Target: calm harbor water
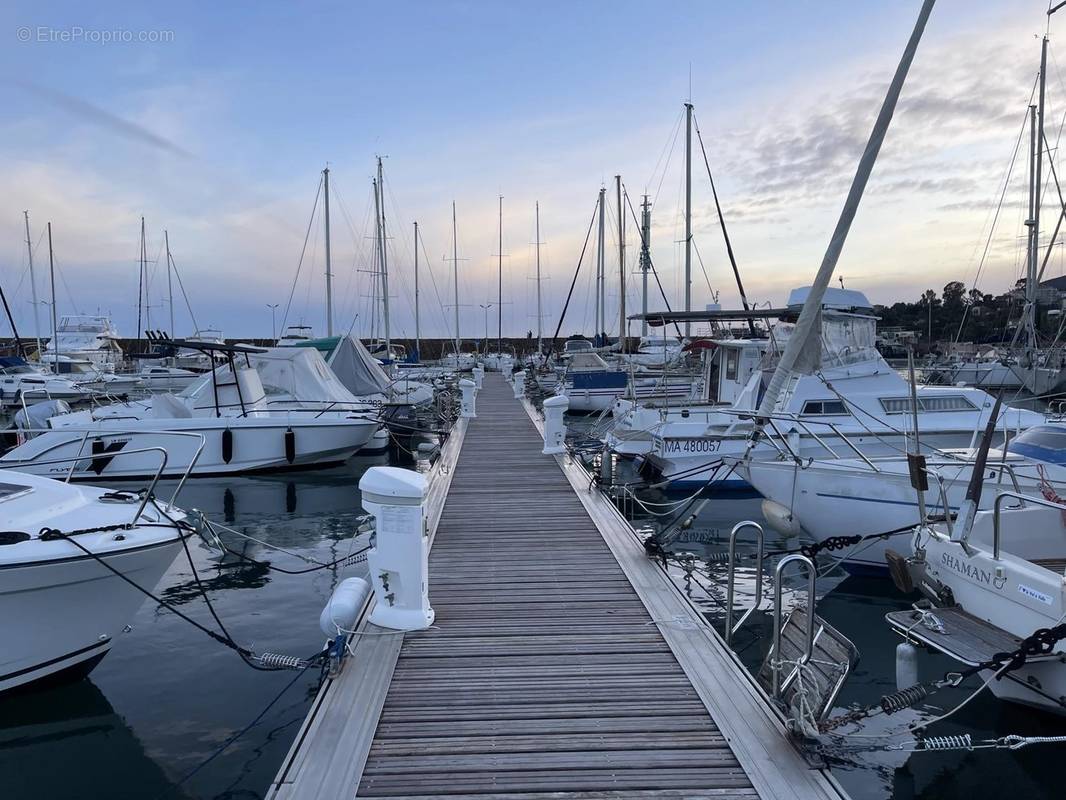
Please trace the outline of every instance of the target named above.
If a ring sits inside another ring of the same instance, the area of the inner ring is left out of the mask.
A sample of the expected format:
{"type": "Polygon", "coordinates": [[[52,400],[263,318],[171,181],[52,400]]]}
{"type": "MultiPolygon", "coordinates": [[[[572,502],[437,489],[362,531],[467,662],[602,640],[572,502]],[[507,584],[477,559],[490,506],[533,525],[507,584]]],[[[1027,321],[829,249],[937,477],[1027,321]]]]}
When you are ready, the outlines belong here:
{"type": "MultiPolygon", "coordinates": [[[[149,601],[88,680],[0,701],[0,798],[7,800],[86,798],[176,800],[180,798],[254,799],[263,797],[318,687],[318,673],[254,673],[236,655],[149,601]],[[289,689],[231,746],[210,760],[229,738],[249,725],[290,681],[289,689]]],[[[911,754],[885,750],[883,745],[907,739],[900,731],[907,723],[957,704],[975,685],[937,693],[928,707],[887,718],[852,735],[849,727],[827,753],[842,784],[855,800],[976,800],[1001,796],[1006,787],[1029,798],[1061,797],[1054,744],[1016,752],[990,751],[911,754]]],[[[324,562],[338,559],[363,542],[354,538],[360,509],[357,480],[366,467],[379,461],[352,463],[341,469],[273,477],[192,481],[180,501],[269,544],[324,562]]],[[[323,645],[317,617],[335,582],[363,570],[363,566],[288,576],[251,565],[220,561],[215,552],[193,539],[194,561],[217,609],[235,639],[257,650],[307,656],[323,645]]],[[[837,714],[852,703],[867,705],[894,690],[894,650],[898,640],[882,621],[884,613],[910,605],[887,581],[850,578],[831,568],[819,582],[819,612],[858,646],[862,658],[839,698],[837,714]]],[[[715,494],[674,547],[669,571],[720,629],[724,597],[724,556],[731,526],[742,519],[761,520],[760,501],[750,493],[715,494]]],[[[1060,720],[1001,704],[986,693],[930,732],[940,734],[971,732],[976,739],[1010,734],[1066,733],[1060,720]]],[[[206,625],[211,621],[184,557],[178,557],[157,592],[206,625]]],[[[770,615],[760,613],[736,641],[748,666],[757,669],[769,642],[770,615]]],[[[247,542],[246,554],[290,569],[307,566],[297,558],[247,542]]],[[[921,678],[929,679],[953,668],[947,659],[921,654],[921,678]]],[[[637,508],[636,526],[673,525],[673,517],[655,518],[637,508]]],[[[738,603],[748,601],[755,586],[750,568],[738,584],[738,603]]],[[[767,550],[798,545],[767,531],[767,550]]],[[[649,497],[659,503],[679,498],[649,497]]]]}

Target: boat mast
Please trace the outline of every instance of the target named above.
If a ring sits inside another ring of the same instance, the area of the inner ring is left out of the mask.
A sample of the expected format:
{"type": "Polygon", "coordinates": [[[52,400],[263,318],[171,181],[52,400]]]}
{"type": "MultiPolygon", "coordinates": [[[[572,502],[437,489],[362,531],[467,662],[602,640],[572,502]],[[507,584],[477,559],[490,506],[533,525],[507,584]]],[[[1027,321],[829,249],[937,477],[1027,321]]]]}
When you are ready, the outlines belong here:
{"type": "Polygon", "coordinates": [[[33,257],[33,250],[31,241],[28,217],[28,209],[24,214],[30,279],[35,328],[35,339],[37,348],[38,360],[42,351],[40,336],[39,305],[35,277],[33,257]]]}
{"type": "Polygon", "coordinates": [[[819,268],[803,306],[793,332],[790,336],[759,407],[757,427],[751,441],[755,441],[761,433],[766,417],[773,412],[776,404],[799,361],[812,335],[816,337],[820,335],[817,326],[824,297],[891,121],[901,92],[935,0],[924,0],[915,25],[889,87],[860,160],[846,199],[819,268]]]}
{"type": "Polygon", "coordinates": [[[327,336],[333,336],[333,311],[332,288],[331,251],[329,197],[329,167],[323,168],[324,205],[325,266],[326,306],[327,336]]]}
{"type": "Polygon", "coordinates": [[[625,249],[624,215],[622,201],[621,179],[620,175],[616,175],[616,203],[618,214],[619,271],[620,281],[619,322],[619,336],[620,352],[626,352],[625,336],[626,332],[626,312],[625,249]]]}
{"type": "Polygon", "coordinates": [[[604,344],[601,335],[606,332],[604,287],[605,279],[605,255],[604,251],[605,237],[605,188],[601,187],[599,198],[598,238],[597,267],[597,306],[595,340],[598,346],[604,344]]]}
{"type": "Polygon", "coordinates": [[[648,330],[648,325],[646,317],[648,312],[648,275],[651,263],[650,252],[650,234],[651,230],[650,219],[650,205],[647,194],[643,196],[641,224],[642,234],[640,261],[640,267],[642,275],[642,313],[645,318],[641,324],[641,332],[642,338],[647,336],[648,330]]]}
{"type": "MultiPolygon", "coordinates": [[[[138,309],[137,341],[139,342],[141,338],[142,328],[142,300],[144,293],[145,265],[145,223],[143,215],[141,221],[140,249],[139,258],[138,309]]],[[[49,230],[50,252],[51,250],[51,243],[50,222],[49,224],[49,230]]],[[[54,299],[54,278],[53,280],[53,301],[54,299]]],[[[55,343],[53,338],[52,346],[54,350],[55,343]]],[[[50,253],[50,263],[51,261],[51,251],[50,253]]]]}
{"type": "Polygon", "coordinates": [[[1030,259],[1029,268],[1030,278],[1027,284],[1027,293],[1029,297],[1031,336],[1031,343],[1034,348],[1039,342],[1036,334],[1039,248],[1043,150],[1044,150],[1044,121],[1048,36],[1042,37],[1039,83],[1038,104],[1035,111],[1035,123],[1033,136],[1034,164],[1031,193],[1030,240],[1030,259]]]}
{"type": "Polygon", "coordinates": [[[497,354],[502,356],[502,260],[503,256],[502,251],[502,211],[503,195],[499,196],[499,216],[498,239],[498,301],[497,305],[498,311],[498,331],[497,354]]]}
{"type": "Polygon", "coordinates": [[[377,190],[380,196],[380,236],[379,240],[382,296],[382,309],[384,329],[385,347],[386,358],[391,361],[391,345],[390,322],[386,233],[386,219],[384,203],[382,158],[378,156],[377,161],[377,190]]]}
{"type": "Polygon", "coordinates": [[[164,230],[167,270],[168,299],[169,311],[170,336],[174,337],[175,326],[172,285],[172,279],[171,256],[169,245],[168,231],[164,230]]]}
{"type": "Polygon", "coordinates": [[[49,264],[52,302],[51,307],[52,329],[52,339],[50,345],[54,355],[57,373],[58,373],[59,353],[57,334],[56,299],[54,265],[54,257],[51,222],[47,222],[47,234],[49,250],[49,264]]]}
{"type": "Polygon", "coordinates": [[[454,269],[455,335],[455,352],[457,368],[459,361],[460,336],[459,323],[459,290],[458,271],[456,205],[453,200],[453,265],[454,269]]]}
{"type": "Polygon", "coordinates": [[[540,248],[541,243],[539,229],[539,201],[536,201],[535,206],[536,255],[537,326],[538,354],[543,353],[542,332],[542,308],[541,275],[540,248]]]}
{"type": "MultiPolygon", "coordinates": [[[[691,256],[692,234],[691,222],[692,188],[691,162],[692,140],[692,118],[693,104],[685,102],[686,118],[685,177],[685,284],[684,291],[686,312],[691,312],[691,256]]],[[[685,336],[689,338],[691,330],[691,323],[686,320],[685,325],[685,336]]]]}
{"type": "Polygon", "coordinates": [[[418,222],[414,221],[414,297],[415,331],[416,336],[415,349],[416,361],[421,361],[420,350],[420,320],[419,297],[419,274],[418,251],[419,247],[418,228],[418,222]]]}
{"type": "Polygon", "coordinates": [[[1030,360],[1033,356],[1033,349],[1036,345],[1035,321],[1036,317],[1036,249],[1033,232],[1034,228],[1035,216],[1037,128],[1037,107],[1033,105],[1029,106],[1030,132],[1028,217],[1024,223],[1027,227],[1026,300],[1024,325],[1026,330],[1027,355],[1030,360]]]}

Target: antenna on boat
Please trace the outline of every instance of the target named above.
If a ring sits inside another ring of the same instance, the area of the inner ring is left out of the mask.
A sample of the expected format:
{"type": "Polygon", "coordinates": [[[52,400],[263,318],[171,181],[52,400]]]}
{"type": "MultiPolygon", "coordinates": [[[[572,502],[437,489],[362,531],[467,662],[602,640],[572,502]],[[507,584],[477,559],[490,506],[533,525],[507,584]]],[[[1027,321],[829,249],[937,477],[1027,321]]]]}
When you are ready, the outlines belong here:
{"type": "MultiPolygon", "coordinates": [[[[33,249],[31,241],[28,214],[28,210],[25,210],[24,216],[26,235],[26,241],[28,253],[28,261],[31,289],[31,296],[34,312],[35,339],[37,348],[38,359],[39,361],[42,349],[40,337],[39,304],[35,276],[33,256],[33,249]]],[[[12,323],[13,331],[15,325],[12,323]]]]}
{"type": "Polygon", "coordinates": [[[329,169],[327,165],[322,172],[323,177],[324,209],[325,264],[326,308],[327,336],[331,337],[333,333],[332,280],[331,257],[330,219],[329,204],[329,169]]]}

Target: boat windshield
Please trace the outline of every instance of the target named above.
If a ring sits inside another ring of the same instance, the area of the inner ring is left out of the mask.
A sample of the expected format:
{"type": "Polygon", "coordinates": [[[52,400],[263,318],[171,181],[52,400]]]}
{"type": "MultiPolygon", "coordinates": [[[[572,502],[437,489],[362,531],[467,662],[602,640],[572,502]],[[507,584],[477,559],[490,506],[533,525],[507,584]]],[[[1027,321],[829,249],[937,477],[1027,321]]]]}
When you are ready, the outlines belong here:
{"type": "Polygon", "coordinates": [[[565,352],[569,353],[586,352],[592,351],[593,347],[591,342],[587,340],[574,340],[565,342],[565,352]]]}
{"type": "Polygon", "coordinates": [[[1053,464],[1066,464],[1066,428],[1049,425],[1041,425],[1026,430],[1010,442],[1007,448],[1008,452],[1053,464]]]}

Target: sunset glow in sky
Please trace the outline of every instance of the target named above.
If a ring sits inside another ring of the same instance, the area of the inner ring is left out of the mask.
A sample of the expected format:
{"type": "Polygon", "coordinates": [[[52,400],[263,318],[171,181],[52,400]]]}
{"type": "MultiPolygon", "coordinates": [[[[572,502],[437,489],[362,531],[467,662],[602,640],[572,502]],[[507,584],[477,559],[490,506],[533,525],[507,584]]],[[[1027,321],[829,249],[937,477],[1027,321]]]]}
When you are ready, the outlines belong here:
{"type": "MultiPolygon", "coordinates": [[[[147,218],[152,327],[166,327],[162,232],[165,228],[200,327],[220,327],[231,337],[269,335],[271,303],[290,308],[288,320],[324,330],[322,225],[314,219],[299,280],[293,285],[322,167],[331,166],[333,253],[338,326],[368,336],[374,156],[384,155],[394,335],[413,335],[412,222],[419,222],[429,263],[423,263],[423,336],[451,336],[451,221],[451,203],[457,203],[462,336],[484,334],[483,304],[496,302],[497,204],[503,194],[504,329],[515,336],[535,327],[534,202],[540,202],[545,330],[554,330],[600,187],[608,186],[608,314],[618,314],[618,265],[613,176],[620,174],[636,208],[646,192],[653,202],[653,258],[672,304],[682,298],[682,104],[690,94],[749,296],[776,304],[814,275],[884,91],[920,7],[917,0],[869,3],[588,2],[464,2],[188,4],[126,8],[14,1],[0,11],[3,117],[0,123],[0,275],[24,334],[33,334],[22,211],[29,209],[36,264],[47,266],[44,224],[53,222],[60,313],[109,311],[124,335],[135,333],[140,216],[147,218]]],[[[1033,88],[1047,5],[1037,0],[939,1],[838,270],[848,288],[864,290],[875,303],[917,298],[922,290],[959,279],[993,293],[1005,291],[1021,269],[1025,154],[1019,151],[995,228],[989,233],[1033,88]]],[[[694,155],[694,303],[738,304],[699,148],[694,155]]],[[[1066,93],[1054,19],[1048,79],[1047,137],[1055,147],[1066,115],[1066,93]]],[[[592,328],[591,258],[587,255],[563,333],[592,328]]],[[[638,306],[637,233],[627,218],[628,304],[638,306]]],[[[1047,232],[1057,212],[1053,182],[1045,192],[1047,232]]],[[[177,307],[177,335],[193,332],[183,302],[177,307]]],[[[1048,273],[1063,274],[1062,256],[1054,255],[1048,273]]]]}

